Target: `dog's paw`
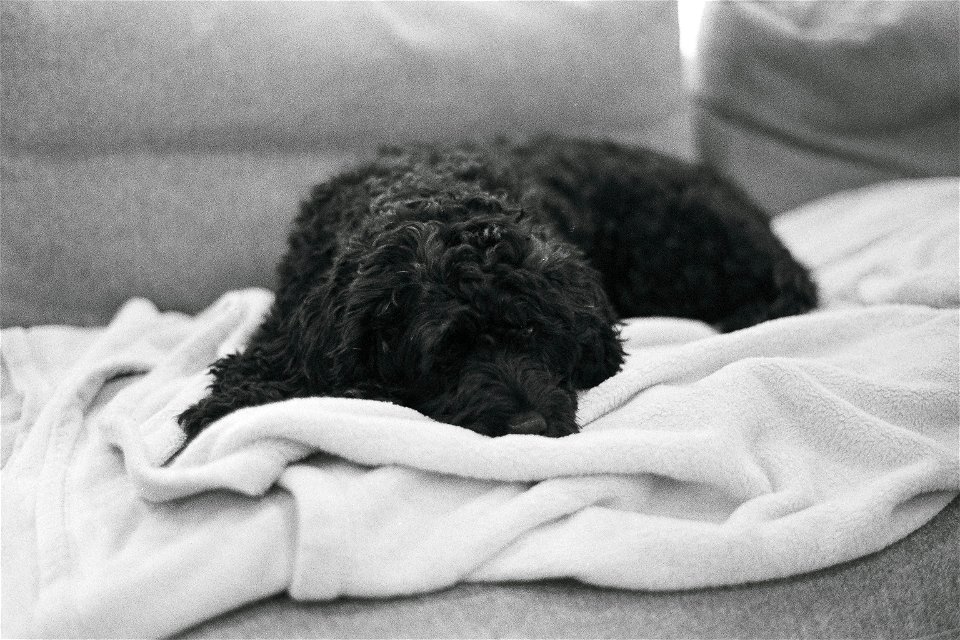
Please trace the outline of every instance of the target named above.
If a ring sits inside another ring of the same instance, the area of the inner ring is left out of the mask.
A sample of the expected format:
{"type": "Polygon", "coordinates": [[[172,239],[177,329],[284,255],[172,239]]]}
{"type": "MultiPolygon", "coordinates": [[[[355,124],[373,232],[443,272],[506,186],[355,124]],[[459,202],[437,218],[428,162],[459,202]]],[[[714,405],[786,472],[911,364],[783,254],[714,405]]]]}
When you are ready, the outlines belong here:
{"type": "Polygon", "coordinates": [[[185,433],[187,442],[192,440],[207,427],[222,416],[230,412],[230,408],[216,402],[210,398],[205,398],[186,410],[177,417],[177,421],[185,433]]]}

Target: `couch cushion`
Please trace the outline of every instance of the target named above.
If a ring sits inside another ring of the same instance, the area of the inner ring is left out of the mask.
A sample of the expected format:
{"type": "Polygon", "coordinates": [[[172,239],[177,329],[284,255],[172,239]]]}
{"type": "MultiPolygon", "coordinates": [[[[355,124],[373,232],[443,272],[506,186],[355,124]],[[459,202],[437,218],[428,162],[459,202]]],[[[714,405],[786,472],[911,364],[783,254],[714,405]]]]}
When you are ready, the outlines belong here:
{"type": "Polygon", "coordinates": [[[697,57],[695,126],[697,143],[705,159],[738,180],[770,212],[780,212],[819,196],[887,179],[960,174],[960,61],[958,57],[960,6],[955,2],[855,1],[840,2],[739,3],[707,3],[697,57]]]}
{"type": "Polygon", "coordinates": [[[1,282],[4,325],[60,324],[102,325],[129,297],[146,297],[162,308],[192,312],[203,308],[224,291],[251,285],[272,286],[275,264],[283,248],[288,224],[306,187],[352,161],[352,156],[341,153],[217,152],[195,153],[118,153],[88,156],[21,154],[4,156],[0,197],[2,203],[3,276],[1,282]]]}

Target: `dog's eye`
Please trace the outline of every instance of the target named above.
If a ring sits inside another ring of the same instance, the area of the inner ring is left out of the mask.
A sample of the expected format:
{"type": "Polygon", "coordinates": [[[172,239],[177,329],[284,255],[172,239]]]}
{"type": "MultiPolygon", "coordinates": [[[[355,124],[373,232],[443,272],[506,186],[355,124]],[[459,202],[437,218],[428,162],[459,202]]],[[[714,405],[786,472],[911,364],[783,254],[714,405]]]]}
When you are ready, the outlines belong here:
{"type": "Polygon", "coordinates": [[[518,326],[512,329],[511,332],[514,335],[526,339],[532,337],[536,332],[536,328],[534,324],[523,324],[525,325],[518,326]]]}
{"type": "Polygon", "coordinates": [[[536,328],[532,325],[526,325],[522,326],[516,326],[508,328],[505,332],[505,337],[514,340],[523,340],[523,341],[531,339],[536,334],[536,328]]]}

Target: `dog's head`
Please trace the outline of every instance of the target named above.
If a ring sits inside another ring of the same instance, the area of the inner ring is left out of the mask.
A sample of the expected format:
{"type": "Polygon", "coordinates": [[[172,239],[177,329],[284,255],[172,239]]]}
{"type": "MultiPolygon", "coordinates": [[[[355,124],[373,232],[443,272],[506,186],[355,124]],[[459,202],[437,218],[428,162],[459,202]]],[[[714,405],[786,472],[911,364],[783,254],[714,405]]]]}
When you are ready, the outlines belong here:
{"type": "Polygon", "coordinates": [[[304,351],[301,357],[309,374],[325,381],[323,385],[348,395],[389,400],[414,408],[436,419],[492,436],[523,432],[559,436],[575,432],[576,390],[594,386],[615,373],[624,361],[614,314],[595,272],[576,249],[493,197],[460,199],[455,205],[438,199],[406,201],[401,208],[384,215],[344,246],[328,283],[312,293],[299,318],[304,351]]]}

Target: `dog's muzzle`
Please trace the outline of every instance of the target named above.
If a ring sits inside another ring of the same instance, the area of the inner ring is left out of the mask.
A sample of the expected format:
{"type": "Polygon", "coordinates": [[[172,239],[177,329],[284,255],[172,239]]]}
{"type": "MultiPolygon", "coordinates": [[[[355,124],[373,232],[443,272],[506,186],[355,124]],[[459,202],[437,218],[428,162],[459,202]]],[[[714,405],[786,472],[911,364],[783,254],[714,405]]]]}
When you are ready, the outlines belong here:
{"type": "Polygon", "coordinates": [[[481,353],[466,361],[463,374],[445,393],[432,395],[427,402],[417,407],[426,414],[442,421],[453,423],[483,434],[494,436],[512,434],[539,435],[549,437],[560,437],[578,432],[575,421],[576,396],[562,381],[541,364],[523,356],[481,353]]]}

